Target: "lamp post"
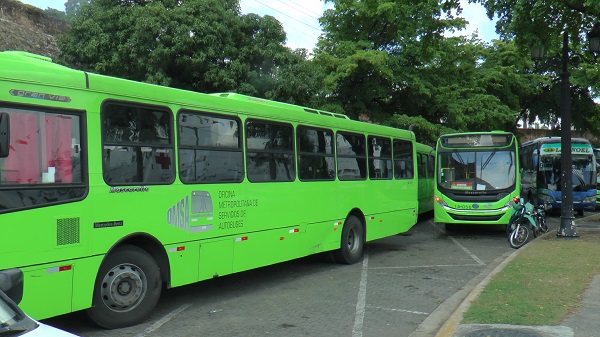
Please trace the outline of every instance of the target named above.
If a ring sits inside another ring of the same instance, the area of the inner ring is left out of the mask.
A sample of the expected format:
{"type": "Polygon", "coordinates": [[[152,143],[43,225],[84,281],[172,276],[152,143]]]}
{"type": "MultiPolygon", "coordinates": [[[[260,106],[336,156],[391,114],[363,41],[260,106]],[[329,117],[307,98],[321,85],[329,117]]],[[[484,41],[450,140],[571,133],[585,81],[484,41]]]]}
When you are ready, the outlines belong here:
{"type": "MultiPolygon", "coordinates": [[[[574,221],[573,198],[572,173],[571,125],[571,101],[570,74],[568,68],[569,55],[568,36],[566,29],[563,33],[563,43],[561,57],[562,70],[561,75],[560,105],[561,123],[561,179],[562,189],[561,198],[562,198],[560,227],[557,233],[557,237],[573,238],[579,236],[574,221]]],[[[590,44],[589,49],[593,54],[600,52],[600,24],[595,24],[594,27],[587,35],[590,44]]],[[[531,53],[532,59],[537,60],[541,59],[544,51],[543,47],[531,47],[531,53]]]]}

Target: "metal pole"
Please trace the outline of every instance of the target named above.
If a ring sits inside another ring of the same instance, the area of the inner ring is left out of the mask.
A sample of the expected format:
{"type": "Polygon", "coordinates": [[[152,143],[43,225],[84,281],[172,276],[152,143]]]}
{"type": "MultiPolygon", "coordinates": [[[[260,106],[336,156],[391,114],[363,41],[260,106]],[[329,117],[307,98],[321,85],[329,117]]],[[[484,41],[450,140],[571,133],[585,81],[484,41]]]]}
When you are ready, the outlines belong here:
{"type": "Polygon", "coordinates": [[[568,47],[568,33],[564,30],[563,47],[562,53],[561,94],[560,102],[561,104],[561,155],[562,163],[561,168],[562,198],[560,227],[557,233],[557,237],[579,237],[574,221],[573,199],[572,176],[571,120],[570,87],[570,74],[568,70],[568,47]]]}

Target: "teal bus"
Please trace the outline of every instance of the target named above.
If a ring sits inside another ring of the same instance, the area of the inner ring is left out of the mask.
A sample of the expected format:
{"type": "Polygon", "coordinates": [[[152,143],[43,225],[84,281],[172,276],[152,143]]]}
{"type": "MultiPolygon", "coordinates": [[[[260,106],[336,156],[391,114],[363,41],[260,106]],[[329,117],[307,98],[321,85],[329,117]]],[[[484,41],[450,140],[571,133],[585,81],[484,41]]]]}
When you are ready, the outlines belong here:
{"type": "Polygon", "coordinates": [[[517,138],[511,133],[502,131],[493,131],[489,132],[481,132],[446,134],[439,137],[436,147],[436,154],[434,219],[436,223],[445,224],[447,229],[451,229],[458,224],[475,224],[488,225],[507,224],[510,216],[510,210],[512,206],[512,198],[519,195],[520,187],[517,138]]]}
{"type": "MultiPolygon", "coordinates": [[[[521,177],[522,195],[536,205],[547,203],[551,205],[554,210],[560,210],[562,202],[561,183],[560,179],[562,175],[561,162],[562,158],[561,143],[561,137],[542,137],[521,144],[520,150],[522,173],[521,177]]],[[[579,215],[583,215],[584,210],[595,210],[597,197],[597,181],[596,162],[593,147],[587,139],[579,138],[571,138],[572,165],[573,209],[579,215]]]]}
{"type": "Polygon", "coordinates": [[[424,214],[433,211],[434,193],[434,176],[435,154],[433,147],[422,143],[416,143],[417,157],[416,156],[418,171],[418,214],[424,214]]]}
{"type": "Polygon", "coordinates": [[[231,93],[204,94],[131,81],[75,70],[54,63],[48,58],[23,52],[0,52],[0,229],[3,238],[0,247],[0,274],[21,275],[23,283],[21,307],[34,318],[41,319],[84,309],[95,323],[108,329],[129,326],[143,321],[157,304],[162,290],[319,253],[330,254],[338,263],[351,264],[361,260],[365,242],[406,232],[417,222],[417,176],[415,135],[410,131],[351,120],[344,115],[231,93]]]}

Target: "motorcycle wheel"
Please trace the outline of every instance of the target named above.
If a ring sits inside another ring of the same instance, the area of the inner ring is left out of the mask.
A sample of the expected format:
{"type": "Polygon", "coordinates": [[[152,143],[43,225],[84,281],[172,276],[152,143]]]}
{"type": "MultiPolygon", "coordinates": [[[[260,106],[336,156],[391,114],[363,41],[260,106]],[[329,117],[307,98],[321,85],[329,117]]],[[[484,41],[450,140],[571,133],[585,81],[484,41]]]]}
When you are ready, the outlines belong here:
{"type": "Polygon", "coordinates": [[[509,234],[508,240],[511,247],[517,249],[521,247],[527,243],[529,239],[530,235],[530,229],[526,226],[519,226],[509,234]]]}
{"type": "Polygon", "coordinates": [[[549,230],[549,229],[546,223],[546,219],[545,216],[540,216],[538,220],[538,225],[540,229],[543,233],[547,233],[549,230]]]}

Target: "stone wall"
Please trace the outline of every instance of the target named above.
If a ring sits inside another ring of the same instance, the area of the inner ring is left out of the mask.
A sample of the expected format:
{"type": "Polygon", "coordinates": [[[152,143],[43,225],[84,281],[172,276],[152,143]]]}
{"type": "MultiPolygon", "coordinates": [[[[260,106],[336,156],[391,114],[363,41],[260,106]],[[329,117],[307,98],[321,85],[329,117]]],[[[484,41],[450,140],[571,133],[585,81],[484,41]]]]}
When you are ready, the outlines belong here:
{"type": "Polygon", "coordinates": [[[22,3],[16,0],[0,0],[0,51],[13,50],[18,50],[25,51],[50,57],[54,59],[58,56],[59,52],[56,40],[57,35],[61,34],[67,31],[68,27],[68,22],[46,15],[43,10],[33,6],[22,3]]]}

